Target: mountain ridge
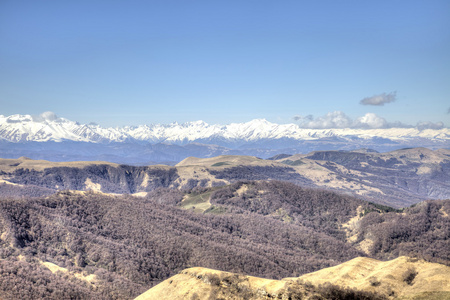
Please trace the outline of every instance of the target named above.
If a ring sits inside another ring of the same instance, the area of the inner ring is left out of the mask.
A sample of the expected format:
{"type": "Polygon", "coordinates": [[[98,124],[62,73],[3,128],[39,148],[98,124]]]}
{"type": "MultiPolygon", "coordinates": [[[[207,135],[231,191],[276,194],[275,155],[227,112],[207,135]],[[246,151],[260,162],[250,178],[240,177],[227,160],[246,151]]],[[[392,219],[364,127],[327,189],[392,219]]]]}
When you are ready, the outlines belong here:
{"type": "Polygon", "coordinates": [[[434,141],[450,141],[450,128],[434,129],[402,128],[384,128],[370,129],[350,128],[312,129],[302,128],[295,124],[280,124],[272,123],[264,119],[256,119],[243,123],[233,123],[225,125],[215,124],[211,125],[202,121],[194,121],[181,124],[175,122],[170,124],[157,124],[119,127],[102,127],[96,124],[82,124],[63,118],[56,118],[38,119],[30,115],[18,115],[6,116],[0,115],[0,138],[12,142],[40,141],[39,142],[70,140],[95,143],[124,142],[128,140],[156,143],[166,142],[182,145],[197,141],[213,141],[222,138],[231,142],[235,141],[248,142],[269,139],[280,139],[285,138],[297,140],[314,140],[333,137],[342,138],[350,140],[355,138],[364,139],[370,139],[376,137],[394,140],[427,139],[434,141]]]}
{"type": "Polygon", "coordinates": [[[447,199],[450,195],[450,185],[448,181],[450,174],[450,150],[443,149],[435,150],[424,148],[413,148],[381,153],[369,151],[316,151],[306,154],[284,155],[269,159],[262,159],[255,156],[229,155],[220,155],[206,158],[188,157],[174,166],[162,165],[133,166],[102,161],[53,162],[42,160],[18,159],[0,159],[0,180],[17,184],[55,190],[65,189],[88,190],[95,184],[97,190],[107,193],[136,193],[149,192],[160,185],[177,189],[189,189],[197,186],[204,188],[233,183],[240,180],[278,180],[289,181],[298,185],[308,187],[316,187],[354,195],[362,199],[399,208],[430,199],[447,199]],[[167,178],[162,182],[157,176],[167,178]]]}

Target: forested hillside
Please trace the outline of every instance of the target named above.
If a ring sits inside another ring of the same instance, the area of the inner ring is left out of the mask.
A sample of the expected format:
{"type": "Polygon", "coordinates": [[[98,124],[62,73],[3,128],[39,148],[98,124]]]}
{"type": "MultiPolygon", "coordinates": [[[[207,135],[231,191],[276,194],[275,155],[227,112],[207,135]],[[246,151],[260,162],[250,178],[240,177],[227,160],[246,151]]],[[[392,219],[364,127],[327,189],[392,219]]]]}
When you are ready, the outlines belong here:
{"type": "Polygon", "coordinates": [[[389,208],[371,204],[355,198],[321,190],[302,188],[290,183],[273,181],[245,181],[222,187],[208,188],[196,188],[184,191],[160,188],[143,197],[115,196],[92,192],[63,191],[48,197],[28,198],[3,198],[0,202],[0,236],[1,296],[6,299],[29,298],[61,299],[61,297],[112,299],[131,299],[157,283],[188,267],[197,266],[275,279],[296,276],[338,264],[355,257],[368,255],[373,257],[388,258],[405,254],[449,264],[449,201],[426,202],[400,212],[389,208]],[[188,207],[185,203],[193,200],[199,205],[203,202],[211,206],[202,212],[188,207]],[[360,246],[368,241],[373,241],[368,250],[360,246]],[[351,231],[346,225],[352,221],[356,222],[351,231]],[[350,234],[358,236],[353,240],[349,239],[350,234]]]}
{"type": "MultiPolygon", "coordinates": [[[[76,273],[94,274],[96,284],[84,284],[89,291],[106,297],[122,299],[132,297],[162,280],[189,266],[202,266],[276,278],[298,275],[338,263],[360,255],[359,251],[334,238],[299,225],[289,224],[252,213],[216,215],[202,215],[179,209],[173,206],[181,200],[182,195],[172,190],[145,199],[129,197],[114,197],[91,193],[84,195],[65,191],[50,197],[31,200],[4,200],[0,203],[2,228],[1,253],[5,270],[1,276],[9,279],[2,282],[5,287],[20,283],[22,275],[10,274],[9,268],[23,264],[30,264],[30,268],[41,268],[40,262],[50,262],[76,273]]],[[[43,272],[41,280],[37,271],[33,274],[45,284],[48,273],[43,272]]],[[[58,295],[48,291],[48,298],[58,295]]]]}
{"type": "Polygon", "coordinates": [[[426,201],[405,209],[400,213],[390,212],[386,213],[372,212],[366,215],[358,222],[357,235],[357,244],[364,241],[369,242],[369,254],[380,259],[389,259],[403,255],[422,258],[430,261],[450,265],[450,200],[441,201],[435,200],[433,201],[426,201]]]}

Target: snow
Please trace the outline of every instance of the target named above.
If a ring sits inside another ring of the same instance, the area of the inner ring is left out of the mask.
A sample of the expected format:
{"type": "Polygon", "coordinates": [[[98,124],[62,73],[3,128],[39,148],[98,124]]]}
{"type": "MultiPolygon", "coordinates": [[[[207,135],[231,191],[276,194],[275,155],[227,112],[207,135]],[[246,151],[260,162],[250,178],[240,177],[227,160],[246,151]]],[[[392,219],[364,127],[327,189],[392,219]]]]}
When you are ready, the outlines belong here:
{"type": "Polygon", "coordinates": [[[170,124],[158,124],[134,126],[129,126],[118,128],[104,128],[98,125],[82,124],[62,118],[51,118],[35,120],[31,115],[18,115],[6,116],[0,115],[0,138],[12,142],[35,141],[41,142],[52,141],[58,142],[66,140],[98,143],[121,142],[132,140],[152,142],[181,143],[219,138],[224,140],[243,141],[251,142],[263,139],[276,139],[287,138],[301,140],[314,140],[324,138],[336,137],[350,139],[369,139],[377,137],[393,140],[404,140],[421,138],[431,140],[450,141],[450,128],[419,130],[415,128],[356,129],[352,128],[342,129],[309,129],[301,128],[295,124],[280,124],[272,123],[264,119],[257,119],[243,123],[232,123],[227,125],[209,124],[203,121],[196,121],[180,124],[175,122],[170,124]]]}

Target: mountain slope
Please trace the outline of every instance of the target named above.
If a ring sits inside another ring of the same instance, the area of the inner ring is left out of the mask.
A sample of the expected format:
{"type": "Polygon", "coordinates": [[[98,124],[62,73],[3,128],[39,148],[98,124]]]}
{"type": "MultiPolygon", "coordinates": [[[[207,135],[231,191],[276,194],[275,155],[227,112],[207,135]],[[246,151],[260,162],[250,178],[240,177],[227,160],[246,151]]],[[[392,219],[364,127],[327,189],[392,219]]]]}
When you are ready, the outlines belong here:
{"type": "MultiPolygon", "coordinates": [[[[46,283],[52,275],[47,273],[39,275],[42,264],[51,270],[68,269],[67,277],[62,277],[63,281],[71,282],[71,277],[95,278],[95,285],[83,285],[92,297],[103,299],[128,299],[141,293],[150,287],[189,266],[200,266],[275,278],[293,276],[331,266],[363,254],[345,241],[298,224],[292,224],[257,214],[224,213],[220,214],[199,214],[179,207],[184,194],[178,191],[161,189],[144,198],[125,196],[113,196],[90,192],[61,192],[52,196],[30,199],[2,199],[0,205],[0,275],[3,286],[22,286],[23,279],[27,278],[26,282],[32,281],[46,283]],[[33,270],[34,279],[25,274],[9,274],[23,263],[33,270]]],[[[49,299],[59,299],[54,289],[46,292],[49,299]]],[[[19,294],[27,292],[20,289],[8,299],[20,299],[19,294]]],[[[31,290],[39,292],[39,285],[32,285],[31,290]]]]}
{"type": "Polygon", "coordinates": [[[188,158],[177,164],[177,168],[192,166],[205,168],[217,179],[233,182],[244,179],[255,180],[265,180],[270,179],[287,180],[302,186],[319,187],[335,191],[352,194],[366,200],[398,208],[407,206],[428,199],[445,199],[450,198],[450,150],[442,149],[433,151],[426,148],[409,148],[382,153],[361,150],[351,151],[317,151],[307,154],[286,155],[278,156],[274,159],[263,160],[252,157],[232,156],[220,156],[212,158],[188,158]],[[269,169],[273,171],[265,179],[264,175],[269,169]],[[278,173],[273,172],[278,169],[278,173]]]}
{"type": "Polygon", "coordinates": [[[320,190],[299,188],[291,183],[272,181],[247,181],[214,188],[195,188],[191,190],[157,189],[143,197],[75,191],[63,191],[51,196],[35,198],[3,198],[0,203],[0,297],[6,299],[21,299],[34,298],[61,299],[61,289],[71,294],[82,293],[86,298],[107,299],[130,299],[185,268],[195,266],[276,279],[296,276],[335,265],[359,256],[366,256],[383,259],[410,255],[445,264],[450,262],[449,243],[450,229],[448,220],[450,200],[425,202],[400,212],[387,207],[382,207],[354,198],[320,190]],[[212,206],[198,210],[207,202],[212,206]]]}
{"type": "Polygon", "coordinates": [[[382,203],[396,207],[406,206],[427,199],[443,199],[450,198],[450,150],[442,149],[433,151],[423,147],[396,150],[391,152],[379,153],[372,151],[316,151],[308,154],[288,156],[273,161],[289,165],[299,173],[304,175],[318,186],[355,193],[371,201],[382,203]]]}
{"type": "Polygon", "coordinates": [[[210,124],[200,121],[184,123],[160,124],[106,128],[93,124],[83,124],[57,117],[53,114],[36,117],[25,115],[0,116],[0,158],[16,158],[21,156],[54,161],[98,160],[141,165],[159,163],[174,164],[190,156],[201,157],[211,157],[221,155],[248,155],[266,158],[282,153],[307,153],[318,149],[327,150],[352,150],[360,148],[370,148],[380,151],[388,151],[407,147],[450,148],[450,129],[387,128],[383,129],[304,129],[295,124],[275,124],[262,119],[253,120],[245,123],[236,123],[225,125],[210,124]]]}
{"type": "Polygon", "coordinates": [[[300,276],[300,280],[311,282],[317,285],[328,282],[336,285],[374,292],[396,298],[409,299],[447,299],[450,295],[450,267],[435,263],[431,263],[406,257],[400,257],[390,261],[380,261],[368,258],[364,258],[360,257],[339,265],[300,276]]]}
{"type": "Polygon", "coordinates": [[[303,275],[298,278],[288,278],[280,280],[272,280],[202,268],[192,268],[184,270],[137,297],[136,300],[165,299],[250,299],[379,299],[385,298],[398,299],[448,299],[450,295],[450,267],[437,264],[414,260],[404,257],[400,257],[394,260],[385,262],[363,257],[359,257],[339,265],[303,275]],[[353,293],[348,288],[355,289],[353,293]],[[337,286],[326,285],[330,283],[337,286]]]}
{"type": "MultiPolygon", "coordinates": [[[[224,155],[208,158],[188,157],[173,167],[163,165],[139,166],[128,166],[105,162],[54,162],[25,159],[0,159],[0,179],[4,183],[58,190],[70,189],[77,190],[95,190],[107,193],[145,193],[159,187],[167,187],[181,189],[190,189],[196,187],[211,187],[229,184],[243,180],[282,180],[291,182],[304,187],[318,187],[353,195],[366,200],[398,208],[405,207],[429,199],[450,199],[450,150],[442,149],[433,151],[425,148],[411,148],[382,153],[371,151],[317,151],[307,154],[285,155],[266,160],[250,156],[224,155]]],[[[12,190],[13,186],[7,186],[8,190],[12,190]]]]}
{"type": "Polygon", "coordinates": [[[68,140],[90,142],[123,142],[129,139],[154,143],[163,142],[175,144],[185,144],[193,142],[214,143],[226,145],[240,145],[244,143],[265,140],[278,140],[282,139],[303,140],[312,140],[336,138],[369,140],[373,138],[380,138],[395,141],[421,139],[431,142],[445,142],[450,140],[450,129],[446,128],[435,130],[430,129],[422,130],[414,128],[362,129],[305,129],[293,124],[275,124],[263,119],[258,119],[243,123],[234,123],[226,125],[210,125],[202,121],[190,122],[182,124],[174,123],[166,125],[158,124],[152,125],[128,126],[120,128],[104,128],[97,125],[90,125],[82,124],[54,116],[50,118],[38,118],[27,115],[14,115],[10,116],[0,116],[0,137],[11,142],[36,141],[43,142],[68,140]]]}

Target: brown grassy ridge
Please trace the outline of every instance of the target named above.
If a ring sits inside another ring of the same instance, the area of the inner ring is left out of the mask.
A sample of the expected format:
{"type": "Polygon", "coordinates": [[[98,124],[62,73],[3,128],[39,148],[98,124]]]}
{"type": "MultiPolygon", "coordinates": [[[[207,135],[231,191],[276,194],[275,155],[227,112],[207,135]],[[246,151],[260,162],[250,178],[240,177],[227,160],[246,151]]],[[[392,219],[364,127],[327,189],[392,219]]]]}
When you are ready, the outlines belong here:
{"type": "Polygon", "coordinates": [[[342,264],[324,269],[295,278],[287,278],[280,280],[273,280],[203,268],[192,268],[184,270],[137,297],[136,300],[164,299],[285,299],[450,299],[450,267],[434,263],[402,257],[389,261],[380,261],[368,258],[358,257],[342,264]],[[412,281],[410,274],[414,274],[412,281]]]}

